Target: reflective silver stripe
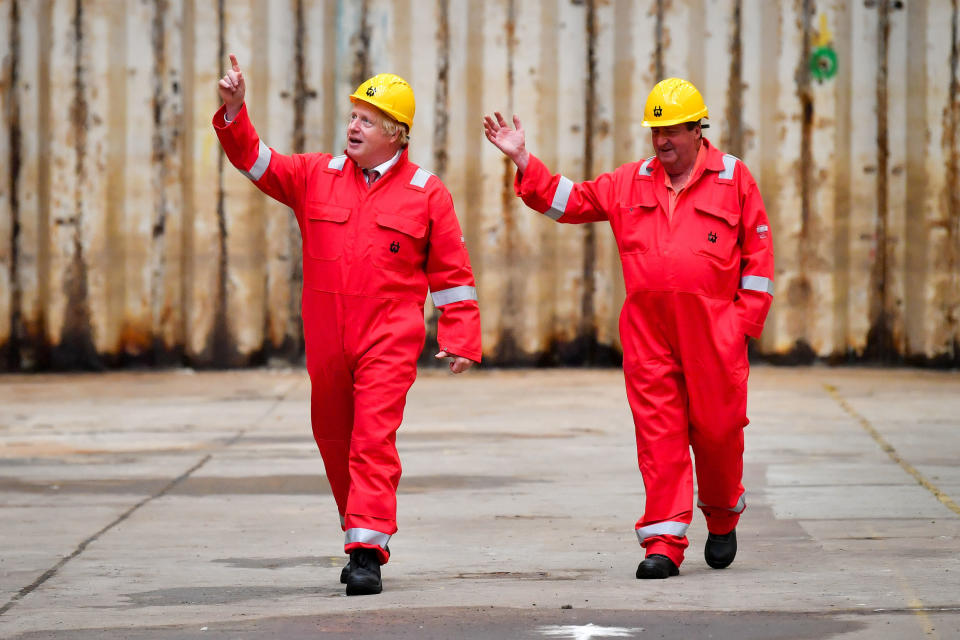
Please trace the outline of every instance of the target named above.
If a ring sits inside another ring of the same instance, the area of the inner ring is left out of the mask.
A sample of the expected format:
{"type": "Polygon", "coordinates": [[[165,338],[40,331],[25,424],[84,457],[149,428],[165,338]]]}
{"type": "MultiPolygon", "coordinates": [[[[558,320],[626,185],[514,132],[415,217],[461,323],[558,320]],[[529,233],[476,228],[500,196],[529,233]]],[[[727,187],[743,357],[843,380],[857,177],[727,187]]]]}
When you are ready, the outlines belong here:
{"type": "Polygon", "coordinates": [[[269,165],[272,153],[269,147],[261,140],[259,143],[259,150],[257,159],[249,171],[241,171],[245,176],[254,181],[258,180],[262,177],[269,165]]]}
{"type": "Polygon", "coordinates": [[[428,180],[433,174],[419,167],[413,176],[410,181],[410,184],[422,188],[424,187],[428,180]]]}
{"type": "Polygon", "coordinates": [[[639,175],[650,176],[652,175],[652,168],[650,168],[650,165],[655,157],[655,155],[646,159],[641,166],[638,172],[639,175]]]}
{"type": "Polygon", "coordinates": [[[328,164],[328,168],[336,170],[342,170],[345,164],[346,159],[346,155],[341,155],[339,156],[332,157],[328,164]]]}
{"type": "Polygon", "coordinates": [[[477,295],[476,288],[472,286],[458,286],[430,293],[434,303],[437,307],[455,302],[467,300],[477,300],[477,295]]]}
{"type": "Polygon", "coordinates": [[[735,506],[731,508],[713,507],[704,503],[698,498],[697,503],[698,508],[714,508],[726,510],[735,513],[741,513],[745,510],[746,504],[744,494],[741,494],[735,506]]]}
{"type": "Polygon", "coordinates": [[[552,219],[557,220],[563,216],[574,184],[571,180],[561,175],[555,193],[551,206],[552,207],[543,213],[552,219]]]}
{"type": "Polygon", "coordinates": [[[734,176],[735,165],[738,160],[735,156],[726,153],[722,158],[724,166],[724,170],[717,176],[721,179],[732,180],[734,176]]]}
{"type": "Polygon", "coordinates": [[[345,544],[359,543],[368,544],[373,544],[385,549],[389,541],[391,536],[374,530],[359,528],[351,528],[346,530],[345,539],[345,544]]]}
{"type": "Polygon", "coordinates": [[[642,542],[648,538],[660,535],[670,535],[678,537],[684,537],[688,528],[688,523],[672,521],[666,521],[635,529],[638,539],[642,542]]]}
{"type": "Polygon", "coordinates": [[[740,288],[742,289],[763,292],[770,294],[772,296],[774,291],[773,282],[771,279],[759,276],[751,276],[742,276],[740,288]]]}

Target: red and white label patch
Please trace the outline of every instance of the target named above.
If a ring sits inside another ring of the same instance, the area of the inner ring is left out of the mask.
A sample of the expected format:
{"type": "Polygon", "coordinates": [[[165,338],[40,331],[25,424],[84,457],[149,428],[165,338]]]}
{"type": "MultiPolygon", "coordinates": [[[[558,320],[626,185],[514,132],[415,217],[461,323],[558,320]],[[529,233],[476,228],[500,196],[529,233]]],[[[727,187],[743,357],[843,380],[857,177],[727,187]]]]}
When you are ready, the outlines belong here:
{"type": "Polygon", "coordinates": [[[769,228],[768,225],[758,225],[756,228],[758,234],[760,238],[767,238],[769,228]]]}

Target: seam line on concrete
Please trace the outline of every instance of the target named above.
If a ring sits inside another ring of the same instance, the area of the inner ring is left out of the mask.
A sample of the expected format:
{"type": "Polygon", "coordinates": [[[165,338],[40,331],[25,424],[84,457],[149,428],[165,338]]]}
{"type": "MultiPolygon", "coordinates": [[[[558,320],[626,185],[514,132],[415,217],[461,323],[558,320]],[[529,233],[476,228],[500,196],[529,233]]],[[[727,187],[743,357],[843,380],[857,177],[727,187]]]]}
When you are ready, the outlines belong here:
{"type": "Polygon", "coordinates": [[[164,495],[202,466],[212,457],[208,454],[182,474],[174,479],[157,492],[141,500],[129,508],[114,520],[98,531],[81,542],[72,553],[64,557],[52,567],[46,571],[31,584],[23,588],[10,599],[0,610],[0,616],[6,613],[18,602],[51,578],[68,562],[79,555],[92,543],[105,533],[127,519],[136,511],[149,502],[164,495]]]}
{"type": "Polygon", "coordinates": [[[935,496],[945,506],[956,514],[960,516],[960,507],[947,495],[925,477],[915,468],[900,456],[896,450],[865,417],[858,413],[839,393],[836,387],[824,382],[824,387],[830,396],[839,404],[841,408],[861,425],[888,456],[910,475],[923,487],[935,496]]]}
{"type": "MultiPolygon", "coordinates": [[[[68,562],[81,554],[87,547],[101,536],[128,518],[139,509],[148,503],[165,495],[208,462],[213,454],[208,454],[179,476],[175,478],[157,492],[143,499],[132,506],[110,523],[81,542],[72,553],[64,557],[30,584],[20,590],[5,604],[0,609],[0,617],[25,597],[55,575],[68,562]]],[[[224,442],[222,448],[228,447],[240,440],[250,429],[258,424],[273,412],[299,382],[294,382],[278,395],[270,406],[246,428],[240,430],[224,442]]]]}

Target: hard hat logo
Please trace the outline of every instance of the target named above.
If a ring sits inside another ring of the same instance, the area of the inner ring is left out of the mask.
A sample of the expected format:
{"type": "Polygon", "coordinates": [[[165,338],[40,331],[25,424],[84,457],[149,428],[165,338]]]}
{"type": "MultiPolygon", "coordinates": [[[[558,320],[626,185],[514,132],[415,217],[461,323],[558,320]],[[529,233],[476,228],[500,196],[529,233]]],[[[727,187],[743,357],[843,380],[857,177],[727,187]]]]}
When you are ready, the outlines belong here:
{"type": "Polygon", "coordinates": [[[415,111],[415,102],[413,90],[405,80],[397,75],[383,73],[370,78],[360,85],[350,97],[351,102],[365,102],[375,107],[393,119],[411,128],[415,111]]]}
{"type": "Polygon", "coordinates": [[[643,125],[647,127],[666,127],[686,122],[695,122],[709,117],[707,108],[700,93],[693,84],[686,80],[678,78],[668,78],[658,83],[649,94],[645,107],[643,125]]]}

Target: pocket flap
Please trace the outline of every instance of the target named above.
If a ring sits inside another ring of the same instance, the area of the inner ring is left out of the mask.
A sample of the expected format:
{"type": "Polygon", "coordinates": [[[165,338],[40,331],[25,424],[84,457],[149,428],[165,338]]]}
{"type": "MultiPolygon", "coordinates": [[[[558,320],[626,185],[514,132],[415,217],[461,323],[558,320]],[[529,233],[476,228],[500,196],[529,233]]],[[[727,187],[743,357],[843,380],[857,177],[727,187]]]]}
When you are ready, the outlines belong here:
{"type": "Polygon", "coordinates": [[[655,197],[635,203],[625,203],[621,204],[621,208],[631,212],[635,212],[648,211],[657,207],[659,203],[655,197]]]}
{"type": "Polygon", "coordinates": [[[378,212],[376,215],[376,223],[381,226],[398,231],[417,239],[425,237],[427,226],[425,222],[389,213],[378,212]]]}
{"type": "Polygon", "coordinates": [[[707,203],[698,203],[694,205],[697,210],[701,212],[724,221],[729,225],[734,226],[738,223],[740,216],[740,212],[723,208],[707,203]]]}
{"type": "Polygon", "coordinates": [[[347,221],[350,215],[351,209],[347,207],[323,203],[307,203],[306,208],[306,217],[311,220],[316,220],[340,223],[347,221]]]}

